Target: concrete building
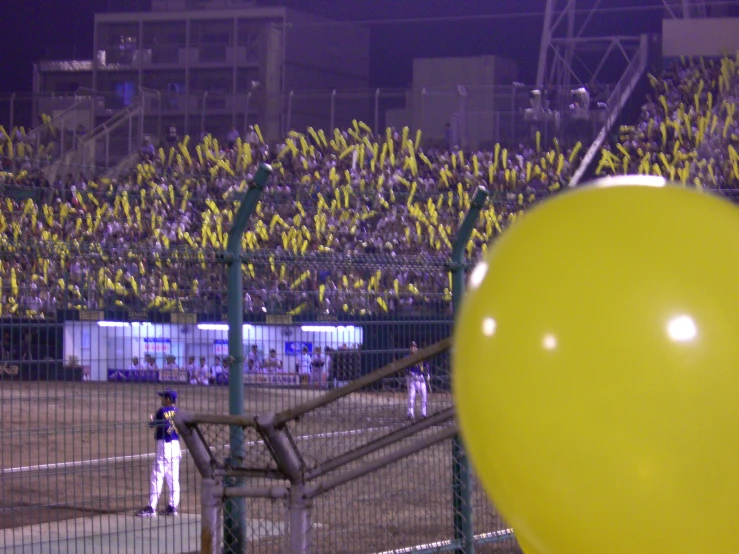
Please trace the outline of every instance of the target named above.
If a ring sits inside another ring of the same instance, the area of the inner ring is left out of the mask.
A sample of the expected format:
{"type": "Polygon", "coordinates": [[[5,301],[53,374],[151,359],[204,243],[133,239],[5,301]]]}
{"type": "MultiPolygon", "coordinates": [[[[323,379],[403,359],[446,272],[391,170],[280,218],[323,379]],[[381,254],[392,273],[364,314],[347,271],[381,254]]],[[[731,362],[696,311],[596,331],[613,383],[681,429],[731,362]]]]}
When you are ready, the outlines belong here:
{"type": "Polygon", "coordinates": [[[497,56],[490,55],[475,57],[424,58],[414,59],[412,89],[407,92],[405,109],[388,110],[386,117],[387,124],[398,128],[406,125],[413,129],[422,129],[425,144],[438,144],[444,141],[446,124],[451,124],[454,142],[477,146],[497,138],[501,115],[515,111],[513,85],[517,78],[518,68],[516,62],[497,56]]]}
{"type": "MultiPolygon", "coordinates": [[[[369,31],[354,25],[334,25],[328,20],[284,8],[259,6],[257,2],[241,0],[153,0],[150,12],[96,13],[94,25],[94,49],[92,60],[43,60],[35,66],[34,91],[38,98],[35,104],[38,112],[55,115],[68,108],[73,100],[55,97],[74,94],[91,98],[92,109],[88,120],[76,113],[73,126],[95,127],[124,110],[140,105],[136,115],[142,128],[133,130],[159,139],[172,124],[180,135],[198,136],[202,128],[220,138],[233,126],[242,133],[248,124],[258,123],[266,139],[277,140],[285,131],[289,90],[363,89],[368,87],[369,69],[369,31]]],[[[298,105],[292,111],[292,127],[298,127],[302,116],[298,105]]]]}

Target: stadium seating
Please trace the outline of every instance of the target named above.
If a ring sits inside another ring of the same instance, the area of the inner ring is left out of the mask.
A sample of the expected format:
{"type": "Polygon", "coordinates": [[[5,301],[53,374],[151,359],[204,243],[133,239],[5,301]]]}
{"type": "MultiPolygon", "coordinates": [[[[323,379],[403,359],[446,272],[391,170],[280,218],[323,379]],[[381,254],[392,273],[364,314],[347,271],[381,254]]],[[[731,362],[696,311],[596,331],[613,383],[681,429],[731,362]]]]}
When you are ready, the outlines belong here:
{"type": "Polygon", "coordinates": [[[738,60],[726,57],[719,61],[696,59],[690,60],[684,59],[673,62],[660,78],[649,75],[653,94],[642,108],[639,119],[635,126],[621,126],[619,140],[611,147],[604,149],[597,170],[598,175],[631,174],[657,175],[694,187],[721,190],[735,190],[739,185],[739,170],[736,146],[739,141],[739,129],[734,118],[739,88],[737,78],[738,60]]]}
{"type": "MultiPolygon", "coordinates": [[[[58,308],[126,307],[140,309],[201,311],[225,299],[224,273],[212,271],[214,251],[222,249],[235,211],[233,193],[243,191],[260,161],[272,163],[275,171],[244,241],[245,251],[268,251],[291,256],[343,254],[448,259],[456,229],[476,187],[484,184],[494,196],[479,222],[467,250],[474,256],[522,210],[566,184],[578,159],[582,144],[566,150],[556,142],[547,150],[537,139],[513,152],[496,145],[495,151],[421,150],[419,132],[412,136],[408,128],[375,134],[365,124],[356,122],[351,128],[328,135],[322,131],[293,132],[279,145],[265,145],[258,128],[244,141],[237,140],[231,149],[209,135],[196,145],[187,137],[175,148],[144,154],[134,173],[116,182],[105,179],[68,176],[64,181],[48,185],[26,168],[0,176],[0,187],[41,186],[41,198],[18,199],[6,194],[0,206],[0,248],[15,250],[14,262],[5,261],[0,268],[2,315],[39,315],[58,308]]],[[[246,310],[278,309],[287,311],[309,307],[329,310],[378,312],[430,301],[429,294],[442,303],[450,301],[448,277],[441,272],[436,283],[421,271],[379,275],[374,271],[306,270],[298,261],[264,271],[250,267],[246,273],[246,310]]],[[[18,146],[3,129],[5,163],[18,146]]]]}

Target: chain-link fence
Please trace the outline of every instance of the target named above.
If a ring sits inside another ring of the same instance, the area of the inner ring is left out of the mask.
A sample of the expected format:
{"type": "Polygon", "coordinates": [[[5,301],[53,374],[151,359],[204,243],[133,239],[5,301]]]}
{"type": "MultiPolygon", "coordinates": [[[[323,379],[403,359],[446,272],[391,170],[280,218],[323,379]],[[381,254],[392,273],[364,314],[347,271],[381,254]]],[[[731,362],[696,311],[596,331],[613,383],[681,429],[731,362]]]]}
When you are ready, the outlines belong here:
{"type": "MultiPolygon", "coordinates": [[[[167,485],[160,496],[150,497],[151,468],[156,459],[156,445],[148,417],[160,406],[162,387],[176,388],[178,407],[201,414],[228,413],[228,359],[225,270],[215,249],[181,247],[159,252],[132,244],[104,248],[94,242],[62,243],[19,234],[16,241],[0,248],[0,260],[8,270],[2,284],[0,342],[2,411],[0,415],[2,531],[0,547],[9,552],[92,551],[190,552],[199,549],[202,486],[190,453],[184,450],[180,468],[179,517],[138,517],[134,514],[150,504],[163,511],[174,501],[167,485]]],[[[245,413],[281,412],[317,398],[409,354],[413,341],[421,349],[450,335],[452,310],[447,260],[408,256],[360,255],[305,255],[253,250],[244,261],[244,357],[245,413]]],[[[380,552],[422,544],[440,544],[453,538],[452,441],[447,439],[338,486],[314,500],[310,540],[315,552],[380,552]]],[[[326,464],[393,436],[415,423],[408,418],[408,375],[400,371],[289,423],[286,428],[301,453],[305,471],[319,472],[326,464]]],[[[247,502],[247,536],[253,552],[284,552],[291,525],[283,502],[268,495],[247,502]]],[[[414,416],[422,417],[422,396],[428,420],[451,408],[448,356],[440,354],[427,360],[428,390],[416,394],[414,416]]],[[[259,433],[252,430],[245,435],[249,486],[259,489],[274,485],[279,468],[259,433]]],[[[513,539],[488,534],[506,529],[477,486],[473,495],[475,533],[482,542],[495,539],[496,548],[515,552],[513,539]]],[[[324,475],[331,479],[444,428],[444,420],[424,431],[380,448],[324,475]]],[[[229,455],[228,426],[203,426],[203,436],[218,461],[229,455]]]]}
{"type": "MultiPolygon", "coordinates": [[[[400,89],[314,90],[295,90],[269,94],[260,89],[244,85],[244,90],[202,90],[188,93],[144,86],[121,92],[81,88],[69,94],[12,94],[0,96],[0,124],[8,131],[22,127],[24,133],[43,126],[50,119],[63,133],[47,138],[41,154],[52,160],[64,154],[82,137],[87,143],[96,135],[96,149],[89,152],[85,164],[112,167],[148,139],[158,147],[167,145],[172,138],[199,137],[209,132],[223,143],[234,130],[245,140],[254,125],[260,125],[269,142],[276,142],[293,130],[304,133],[309,126],[332,134],[334,129],[349,129],[356,122],[362,122],[374,131],[387,127],[419,129],[422,133],[421,145],[425,148],[455,146],[477,149],[491,148],[496,142],[516,144],[529,141],[538,130],[549,143],[553,137],[563,142],[590,141],[600,129],[607,115],[610,87],[598,89],[581,98],[573,91],[550,88],[546,90],[520,85],[476,85],[461,84],[400,89]]],[[[31,142],[38,146],[36,136],[31,142]]]]}

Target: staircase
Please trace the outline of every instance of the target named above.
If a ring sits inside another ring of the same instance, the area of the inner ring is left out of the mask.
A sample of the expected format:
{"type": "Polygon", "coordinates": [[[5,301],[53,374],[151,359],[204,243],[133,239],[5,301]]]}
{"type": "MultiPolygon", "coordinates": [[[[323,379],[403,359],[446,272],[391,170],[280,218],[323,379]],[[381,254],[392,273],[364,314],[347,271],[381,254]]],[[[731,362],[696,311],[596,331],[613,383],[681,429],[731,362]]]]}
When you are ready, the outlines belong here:
{"type": "Polygon", "coordinates": [[[92,101],[90,97],[84,96],[76,96],[71,99],[72,104],[56,114],[48,121],[29,131],[23,138],[23,142],[34,149],[34,162],[41,164],[45,163],[41,156],[42,150],[46,156],[52,146],[56,146],[55,159],[61,158],[65,153],[75,148],[77,139],[77,129],[81,126],[89,129],[92,111],[92,101]]]}
{"type": "Polygon", "coordinates": [[[116,113],[107,120],[77,139],[74,147],[64,152],[49,165],[44,171],[46,178],[51,182],[69,172],[75,173],[81,170],[96,175],[102,173],[115,166],[122,160],[126,158],[137,148],[140,138],[141,118],[143,111],[141,102],[137,99],[131,105],[116,113]]]}

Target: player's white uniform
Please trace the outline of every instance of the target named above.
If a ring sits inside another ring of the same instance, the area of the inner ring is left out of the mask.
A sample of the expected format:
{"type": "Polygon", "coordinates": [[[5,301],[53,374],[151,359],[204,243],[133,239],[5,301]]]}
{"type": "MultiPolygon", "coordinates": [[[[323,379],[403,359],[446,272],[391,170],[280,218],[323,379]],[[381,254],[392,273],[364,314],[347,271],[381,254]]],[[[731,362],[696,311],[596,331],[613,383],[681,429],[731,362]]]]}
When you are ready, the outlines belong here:
{"type": "Polygon", "coordinates": [[[170,493],[169,506],[176,513],[180,500],[179,468],[181,457],[181,451],[178,434],[174,422],[174,418],[177,408],[173,406],[167,406],[158,409],[150,426],[155,427],[156,451],[156,457],[153,464],[150,476],[150,491],[149,506],[152,511],[148,514],[140,512],[139,515],[153,515],[156,511],[158,501],[163,482],[166,481],[170,493]]]}
{"type": "Polygon", "coordinates": [[[224,370],[223,366],[219,363],[212,365],[210,369],[210,373],[213,379],[216,380],[220,377],[219,376],[223,374],[224,370]]]}
{"type": "Polygon", "coordinates": [[[311,385],[321,387],[324,381],[324,373],[326,361],[324,355],[316,353],[312,358],[311,363],[312,368],[311,371],[311,385]]]}
{"type": "Polygon", "coordinates": [[[195,382],[198,384],[208,386],[209,384],[209,368],[205,365],[200,365],[195,372],[195,382]]]}
{"type": "Polygon", "coordinates": [[[271,373],[278,372],[282,372],[283,368],[281,360],[275,357],[270,356],[264,360],[263,367],[265,368],[265,372],[271,373]]]}
{"type": "Polygon", "coordinates": [[[299,360],[299,374],[309,376],[311,373],[312,368],[311,361],[311,356],[307,353],[302,354],[299,360]]]}
{"type": "Polygon", "coordinates": [[[190,384],[197,384],[196,375],[196,371],[197,367],[193,361],[192,363],[190,363],[186,364],[184,369],[188,372],[188,376],[190,384]]]}
{"type": "Polygon", "coordinates": [[[247,362],[246,371],[252,373],[262,373],[263,371],[257,353],[250,351],[247,357],[247,362]]]}
{"type": "Polygon", "coordinates": [[[414,419],[415,415],[415,403],[416,395],[420,393],[421,401],[421,416],[426,418],[427,412],[427,390],[425,378],[425,367],[421,364],[417,364],[408,368],[406,375],[407,390],[408,394],[407,414],[410,419],[414,419]]]}

